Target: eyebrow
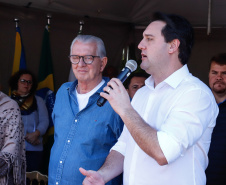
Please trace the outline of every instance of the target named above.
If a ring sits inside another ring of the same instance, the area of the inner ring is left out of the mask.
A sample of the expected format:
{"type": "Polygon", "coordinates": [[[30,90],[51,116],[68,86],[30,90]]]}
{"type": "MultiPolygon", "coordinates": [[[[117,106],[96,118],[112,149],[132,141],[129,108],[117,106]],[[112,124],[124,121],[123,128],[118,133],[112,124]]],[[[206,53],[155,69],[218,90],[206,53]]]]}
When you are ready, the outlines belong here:
{"type": "Polygon", "coordinates": [[[150,34],[144,34],[144,36],[149,37],[149,36],[154,37],[154,35],[150,34]]]}

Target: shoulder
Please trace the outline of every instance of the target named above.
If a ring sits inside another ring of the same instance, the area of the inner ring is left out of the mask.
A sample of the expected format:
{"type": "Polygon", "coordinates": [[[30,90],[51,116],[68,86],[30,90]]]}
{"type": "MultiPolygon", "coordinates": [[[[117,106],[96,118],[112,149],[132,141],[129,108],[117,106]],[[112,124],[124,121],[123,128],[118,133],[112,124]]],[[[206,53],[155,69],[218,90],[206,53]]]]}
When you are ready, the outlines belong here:
{"type": "Polygon", "coordinates": [[[62,84],[60,88],[58,89],[57,94],[67,91],[72,85],[74,82],[67,82],[63,84],[62,84]]]}
{"type": "Polygon", "coordinates": [[[210,88],[203,82],[198,78],[194,76],[191,75],[189,76],[185,79],[181,85],[180,89],[181,88],[182,88],[186,91],[188,92],[191,91],[197,91],[197,90],[213,98],[214,99],[215,99],[210,88]]]}
{"type": "Polygon", "coordinates": [[[44,110],[46,109],[46,106],[45,101],[40,97],[36,95],[35,97],[36,99],[37,105],[39,110],[44,110]],[[44,109],[44,108],[45,108],[45,109],[44,109]]]}
{"type": "Polygon", "coordinates": [[[65,82],[67,83],[63,83],[60,88],[60,89],[63,88],[68,88],[75,82],[65,82]]]}
{"type": "Polygon", "coordinates": [[[4,109],[13,108],[19,109],[19,107],[16,101],[15,101],[5,94],[0,91],[0,105],[1,109],[4,108],[4,109]]]}
{"type": "Polygon", "coordinates": [[[37,101],[42,101],[40,102],[44,101],[40,96],[35,95],[35,97],[37,101]]]}

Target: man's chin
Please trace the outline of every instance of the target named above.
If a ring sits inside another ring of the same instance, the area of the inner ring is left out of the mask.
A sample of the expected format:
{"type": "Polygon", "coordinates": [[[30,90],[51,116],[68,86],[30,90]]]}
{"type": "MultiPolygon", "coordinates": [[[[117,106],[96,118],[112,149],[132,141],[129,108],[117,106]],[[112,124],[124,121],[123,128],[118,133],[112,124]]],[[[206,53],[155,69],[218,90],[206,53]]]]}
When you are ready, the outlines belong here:
{"type": "Polygon", "coordinates": [[[224,88],[213,88],[213,91],[218,94],[221,94],[226,93],[226,89],[224,88]]]}

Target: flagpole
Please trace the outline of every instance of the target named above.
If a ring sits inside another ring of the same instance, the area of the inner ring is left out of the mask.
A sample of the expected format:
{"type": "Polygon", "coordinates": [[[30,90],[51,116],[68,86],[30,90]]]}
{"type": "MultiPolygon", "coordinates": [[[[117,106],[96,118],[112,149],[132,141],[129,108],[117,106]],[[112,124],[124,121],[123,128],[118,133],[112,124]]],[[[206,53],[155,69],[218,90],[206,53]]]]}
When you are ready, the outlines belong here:
{"type": "Polygon", "coordinates": [[[85,21],[81,20],[79,22],[79,30],[78,35],[82,34],[83,24],[84,26],[84,22],[85,21]]]}
{"type": "Polygon", "coordinates": [[[16,29],[18,27],[19,19],[18,18],[14,18],[14,22],[16,23],[16,29]]]}
{"type": "Polygon", "coordinates": [[[50,26],[50,21],[52,17],[51,14],[47,14],[47,25],[50,26]]]}

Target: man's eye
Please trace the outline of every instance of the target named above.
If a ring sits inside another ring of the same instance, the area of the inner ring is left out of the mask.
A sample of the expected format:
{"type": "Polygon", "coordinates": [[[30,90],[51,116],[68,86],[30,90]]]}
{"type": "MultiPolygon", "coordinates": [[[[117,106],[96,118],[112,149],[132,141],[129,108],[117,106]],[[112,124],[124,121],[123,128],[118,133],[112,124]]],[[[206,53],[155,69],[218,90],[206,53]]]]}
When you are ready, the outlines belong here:
{"type": "Polygon", "coordinates": [[[134,86],[131,88],[136,89],[138,88],[138,86],[134,86]]]}

